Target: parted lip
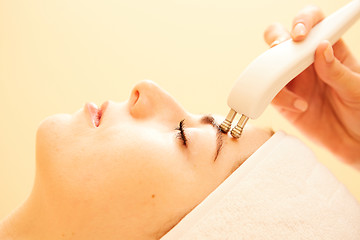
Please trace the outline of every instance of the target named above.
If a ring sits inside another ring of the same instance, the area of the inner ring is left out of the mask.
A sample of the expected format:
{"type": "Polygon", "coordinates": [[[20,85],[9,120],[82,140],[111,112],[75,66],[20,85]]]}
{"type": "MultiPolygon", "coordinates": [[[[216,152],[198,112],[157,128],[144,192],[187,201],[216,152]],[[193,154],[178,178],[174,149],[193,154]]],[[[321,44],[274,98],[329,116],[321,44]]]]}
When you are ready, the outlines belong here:
{"type": "Polygon", "coordinates": [[[84,110],[85,108],[85,110],[88,114],[90,118],[91,122],[94,127],[99,127],[103,115],[109,103],[109,101],[107,101],[103,103],[100,108],[94,103],[90,102],[85,104],[84,110]]]}

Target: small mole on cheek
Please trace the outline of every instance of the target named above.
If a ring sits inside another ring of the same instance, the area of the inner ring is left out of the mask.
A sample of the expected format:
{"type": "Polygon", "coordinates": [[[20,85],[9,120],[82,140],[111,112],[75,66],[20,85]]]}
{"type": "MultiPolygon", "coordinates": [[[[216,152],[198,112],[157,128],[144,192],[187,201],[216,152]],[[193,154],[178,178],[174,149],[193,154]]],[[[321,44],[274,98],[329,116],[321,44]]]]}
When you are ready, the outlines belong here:
{"type": "Polygon", "coordinates": [[[153,193],[152,198],[155,198],[155,194],[154,195],[153,193]]]}

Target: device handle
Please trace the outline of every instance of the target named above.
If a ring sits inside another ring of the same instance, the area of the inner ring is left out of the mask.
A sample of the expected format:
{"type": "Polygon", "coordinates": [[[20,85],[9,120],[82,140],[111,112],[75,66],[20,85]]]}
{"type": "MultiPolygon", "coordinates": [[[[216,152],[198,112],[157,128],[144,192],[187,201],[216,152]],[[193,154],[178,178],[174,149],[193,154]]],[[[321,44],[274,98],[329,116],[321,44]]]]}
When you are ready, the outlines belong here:
{"type": "Polygon", "coordinates": [[[280,90],[289,82],[303,71],[314,62],[314,57],[315,51],[322,40],[329,40],[333,45],[342,35],[360,16],[360,0],[354,0],[324,19],[314,27],[304,41],[300,42],[295,42],[290,39],[268,50],[254,60],[242,73],[232,89],[228,98],[228,104],[230,108],[241,114],[254,119],[261,115],[265,109],[280,90]]]}

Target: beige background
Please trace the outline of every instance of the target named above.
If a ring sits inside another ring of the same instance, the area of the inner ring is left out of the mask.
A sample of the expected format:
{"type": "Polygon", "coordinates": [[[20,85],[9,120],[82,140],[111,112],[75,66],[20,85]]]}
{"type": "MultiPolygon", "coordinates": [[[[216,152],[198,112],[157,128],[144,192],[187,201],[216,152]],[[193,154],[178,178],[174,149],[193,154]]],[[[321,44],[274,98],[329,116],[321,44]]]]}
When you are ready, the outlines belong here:
{"type": "MultiPolygon", "coordinates": [[[[263,31],[270,22],[279,21],[290,27],[292,17],[304,6],[311,3],[321,6],[327,15],[348,2],[348,0],[247,0],[154,0],[101,0],[0,0],[0,101],[1,105],[0,122],[0,219],[7,215],[23,201],[31,190],[35,171],[34,154],[35,134],[39,122],[47,116],[62,112],[71,113],[82,107],[86,101],[93,101],[99,104],[108,99],[119,101],[126,100],[133,85],[143,79],[153,79],[172,94],[189,111],[197,113],[215,113],[225,115],[228,111],[226,99],[232,85],[240,73],[252,59],[267,49],[263,39],[263,31]]],[[[316,153],[318,157],[349,189],[356,198],[360,201],[360,173],[340,163],[324,150],[307,141],[273,110],[270,106],[263,116],[254,123],[262,126],[282,129],[303,139],[316,153]]],[[[357,57],[360,58],[360,21],[343,36],[357,57]]]]}

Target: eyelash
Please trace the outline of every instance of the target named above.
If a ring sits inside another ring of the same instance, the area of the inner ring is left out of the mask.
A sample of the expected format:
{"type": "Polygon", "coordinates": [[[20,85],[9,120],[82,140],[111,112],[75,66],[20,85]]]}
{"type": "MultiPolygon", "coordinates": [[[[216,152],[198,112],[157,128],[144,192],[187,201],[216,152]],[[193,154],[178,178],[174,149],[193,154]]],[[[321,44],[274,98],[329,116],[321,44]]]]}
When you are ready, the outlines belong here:
{"type": "Polygon", "coordinates": [[[174,129],[179,131],[176,136],[177,136],[177,138],[181,139],[183,143],[183,144],[186,148],[187,144],[187,139],[184,129],[184,123],[185,119],[181,120],[178,127],[174,129]]]}

